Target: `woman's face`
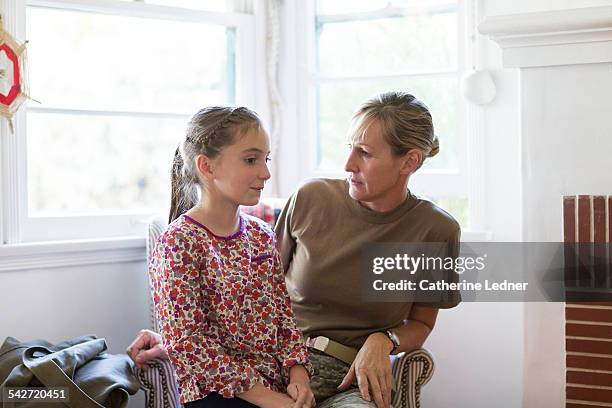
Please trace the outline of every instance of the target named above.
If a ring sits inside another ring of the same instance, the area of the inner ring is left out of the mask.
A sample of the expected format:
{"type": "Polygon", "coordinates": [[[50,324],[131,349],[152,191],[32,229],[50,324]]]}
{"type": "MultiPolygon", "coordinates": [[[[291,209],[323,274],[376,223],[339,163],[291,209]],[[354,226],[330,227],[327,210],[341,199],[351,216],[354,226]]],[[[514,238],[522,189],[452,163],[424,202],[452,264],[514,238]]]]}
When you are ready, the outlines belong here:
{"type": "Polygon", "coordinates": [[[270,174],[267,163],[270,150],[268,137],[266,133],[258,127],[251,127],[245,134],[238,136],[236,142],[223,148],[220,154],[211,161],[212,173],[208,188],[208,192],[216,195],[220,198],[234,205],[244,205],[249,206],[257,204],[266,181],[270,178],[270,174]]]}
{"type": "Polygon", "coordinates": [[[370,209],[377,211],[389,211],[396,207],[404,201],[406,196],[406,186],[409,173],[406,173],[406,156],[398,156],[393,154],[391,146],[384,139],[380,122],[374,118],[366,127],[365,133],[353,135],[350,146],[350,153],[344,168],[349,174],[349,193],[351,197],[370,209]]]}

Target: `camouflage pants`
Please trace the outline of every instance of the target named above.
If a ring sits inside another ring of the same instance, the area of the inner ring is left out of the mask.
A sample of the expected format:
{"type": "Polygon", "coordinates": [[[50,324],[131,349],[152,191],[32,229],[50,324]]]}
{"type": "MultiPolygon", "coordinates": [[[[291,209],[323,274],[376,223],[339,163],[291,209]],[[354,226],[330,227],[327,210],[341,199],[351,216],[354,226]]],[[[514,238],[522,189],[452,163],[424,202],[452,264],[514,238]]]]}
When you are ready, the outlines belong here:
{"type": "Polygon", "coordinates": [[[314,374],[311,380],[311,386],[317,402],[317,408],[376,408],[374,403],[366,401],[362,398],[358,388],[354,384],[350,389],[343,392],[338,392],[337,387],[342,381],[349,369],[350,365],[314,349],[309,349],[311,362],[314,369],[314,374]]]}

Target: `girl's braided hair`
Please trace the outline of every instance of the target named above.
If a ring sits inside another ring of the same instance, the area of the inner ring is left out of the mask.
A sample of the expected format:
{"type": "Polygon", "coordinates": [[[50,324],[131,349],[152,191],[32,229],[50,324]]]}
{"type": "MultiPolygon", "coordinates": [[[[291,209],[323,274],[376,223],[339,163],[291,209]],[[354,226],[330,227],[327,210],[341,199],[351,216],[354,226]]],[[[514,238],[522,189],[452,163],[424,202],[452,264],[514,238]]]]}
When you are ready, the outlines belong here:
{"type": "Polygon", "coordinates": [[[198,186],[203,193],[195,163],[196,156],[202,154],[212,159],[218,156],[224,147],[233,144],[238,136],[242,135],[252,127],[263,127],[256,113],[245,107],[214,106],[201,109],[189,121],[184,140],[180,143],[175,152],[171,173],[171,202],[169,218],[170,223],[197,204],[198,200],[198,186]]]}

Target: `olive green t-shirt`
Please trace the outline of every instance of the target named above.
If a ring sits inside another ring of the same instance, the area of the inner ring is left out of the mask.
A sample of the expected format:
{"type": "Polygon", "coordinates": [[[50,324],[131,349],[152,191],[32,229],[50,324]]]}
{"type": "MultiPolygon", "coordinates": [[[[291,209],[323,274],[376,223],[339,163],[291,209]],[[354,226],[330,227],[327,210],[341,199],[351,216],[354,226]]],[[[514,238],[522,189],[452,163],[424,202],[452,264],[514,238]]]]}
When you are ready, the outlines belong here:
{"type": "MultiPolygon", "coordinates": [[[[285,269],[287,287],[298,326],[307,337],[324,336],[348,346],[360,348],[371,333],[399,326],[407,318],[413,303],[366,303],[361,301],[360,274],[360,256],[362,245],[367,242],[449,242],[450,253],[445,255],[457,257],[459,248],[460,227],[453,217],[429,201],[416,197],[409,193],[406,201],[392,211],[381,213],[370,210],[362,206],[348,195],[348,181],[339,179],[315,179],[304,184],[291,197],[281,213],[275,229],[279,241],[281,257],[285,269]]],[[[444,303],[423,303],[418,305],[441,308],[455,307],[460,301],[460,292],[451,292],[444,303]]]]}

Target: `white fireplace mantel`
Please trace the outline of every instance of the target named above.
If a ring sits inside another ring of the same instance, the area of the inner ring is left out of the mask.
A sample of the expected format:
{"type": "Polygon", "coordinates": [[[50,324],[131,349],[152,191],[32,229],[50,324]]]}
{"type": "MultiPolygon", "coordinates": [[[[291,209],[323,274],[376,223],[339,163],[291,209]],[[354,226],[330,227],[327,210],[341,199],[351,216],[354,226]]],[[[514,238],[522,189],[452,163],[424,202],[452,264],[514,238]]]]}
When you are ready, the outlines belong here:
{"type": "Polygon", "coordinates": [[[516,68],[612,62],[612,6],[605,6],[542,12],[493,16],[489,16],[481,22],[478,28],[480,33],[498,43],[502,50],[503,67],[508,68],[516,68]]]}

